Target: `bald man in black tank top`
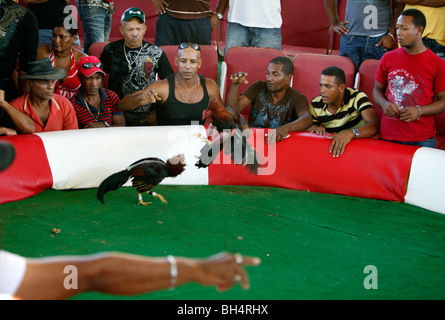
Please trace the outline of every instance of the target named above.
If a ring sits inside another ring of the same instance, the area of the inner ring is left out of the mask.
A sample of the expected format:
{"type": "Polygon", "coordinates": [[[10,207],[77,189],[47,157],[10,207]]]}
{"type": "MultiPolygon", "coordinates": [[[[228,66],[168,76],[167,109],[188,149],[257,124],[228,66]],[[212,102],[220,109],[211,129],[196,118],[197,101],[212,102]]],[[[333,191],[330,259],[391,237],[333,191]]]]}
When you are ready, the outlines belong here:
{"type": "Polygon", "coordinates": [[[124,110],[130,110],[144,104],[155,103],[155,107],[158,123],[158,125],[189,125],[194,121],[198,121],[202,125],[202,113],[207,107],[210,99],[218,100],[222,104],[224,104],[221,98],[219,88],[215,81],[198,74],[198,71],[202,63],[199,45],[191,43],[182,43],[178,48],[177,55],[175,62],[178,72],[162,80],[151,83],[148,87],[122,99],[120,108],[124,110]]]}

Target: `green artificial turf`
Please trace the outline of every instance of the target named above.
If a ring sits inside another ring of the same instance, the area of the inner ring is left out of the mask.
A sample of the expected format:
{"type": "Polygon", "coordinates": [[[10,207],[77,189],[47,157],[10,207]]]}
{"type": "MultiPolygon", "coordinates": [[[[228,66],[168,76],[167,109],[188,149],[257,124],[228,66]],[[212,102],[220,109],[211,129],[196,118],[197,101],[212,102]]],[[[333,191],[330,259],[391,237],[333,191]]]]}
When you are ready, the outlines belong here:
{"type": "MultiPolygon", "coordinates": [[[[17,202],[0,205],[0,248],[29,257],[42,257],[51,255],[86,254],[104,251],[118,251],[151,256],[165,256],[169,254],[192,257],[205,257],[223,251],[261,257],[261,266],[248,268],[252,289],[245,291],[237,287],[221,294],[213,288],[190,284],[172,290],[167,290],[131,297],[114,296],[97,293],[86,293],[79,295],[74,299],[240,299],[270,300],[307,299],[445,299],[445,216],[407,204],[313,193],[276,188],[241,186],[172,186],[162,185],[154,189],[168,200],[166,206],[156,199],[149,207],[137,206],[137,194],[133,188],[122,188],[105,196],[105,206],[96,200],[96,189],[71,191],[48,190],[34,197],[17,202]],[[365,289],[364,281],[368,274],[363,271],[367,265],[376,266],[378,289],[365,289]],[[53,228],[60,229],[60,233],[52,233],[53,228]]],[[[146,194],[145,200],[154,199],[146,194]]]]}

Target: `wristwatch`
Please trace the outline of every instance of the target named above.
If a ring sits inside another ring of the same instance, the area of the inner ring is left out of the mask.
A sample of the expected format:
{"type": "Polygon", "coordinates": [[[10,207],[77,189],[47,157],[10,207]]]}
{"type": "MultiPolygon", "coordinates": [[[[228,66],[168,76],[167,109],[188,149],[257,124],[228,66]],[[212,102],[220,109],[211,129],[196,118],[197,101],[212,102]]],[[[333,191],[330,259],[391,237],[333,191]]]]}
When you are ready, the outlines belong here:
{"type": "Polygon", "coordinates": [[[219,20],[222,20],[223,19],[223,15],[221,13],[215,12],[214,11],[214,15],[216,15],[219,20]]]}
{"type": "Polygon", "coordinates": [[[355,138],[358,138],[360,134],[359,130],[355,128],[351,130],[353,131],[352,132],[355,134],[355,138]]]}

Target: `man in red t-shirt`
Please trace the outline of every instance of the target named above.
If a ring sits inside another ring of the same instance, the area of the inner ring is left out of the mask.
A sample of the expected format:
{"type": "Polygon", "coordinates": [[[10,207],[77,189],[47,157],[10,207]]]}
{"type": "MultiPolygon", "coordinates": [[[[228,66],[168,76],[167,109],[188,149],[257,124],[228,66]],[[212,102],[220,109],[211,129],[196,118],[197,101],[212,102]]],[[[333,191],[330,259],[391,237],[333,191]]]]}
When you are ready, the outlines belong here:
{"type": "Polygon", "coordinates": [[[445,111],[445,61],[440,58],[429,49],[425,47],[422,41],[422,34],[426,24],[426,19],[422,12],[416,9],[409,9],[402,12],[397,22],[397,36],[401,48],[387,53],[381,59],[375,77],[376,81],[373,92],[374,102],[383,109],[384,113],[381,120],[380,138],[384,140],[413,145],[435,147],[435,140],[436,130],[433,116],[445,111]]]}
{"type": "Polygon", "coordinates": [[[62,68],[52,66],[49,58],[45,58],[28,63],[28,73],[20,78],[29,80],[30,92],[19,97],[10,102],[10,104],[33,120],[35,128],[35,133],[40,132],[64,130],[78,129],[77,117],[73,107],[68,99],[54,93],[55,84],[57,80],[64,78],[66,71],[62,68]]]}

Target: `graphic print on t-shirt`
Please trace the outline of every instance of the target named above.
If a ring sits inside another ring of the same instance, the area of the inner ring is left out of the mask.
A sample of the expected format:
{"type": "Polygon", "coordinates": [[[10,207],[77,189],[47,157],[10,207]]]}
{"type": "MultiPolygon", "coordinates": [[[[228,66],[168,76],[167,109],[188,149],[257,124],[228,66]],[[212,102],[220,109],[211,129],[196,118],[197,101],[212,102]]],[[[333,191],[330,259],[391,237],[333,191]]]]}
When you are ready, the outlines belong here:
{"type": "MultiPolygon", "coordinates": [[[[127,53],[127,61],[132,62],[129,66],[129,73],[123,80],[122,92],[123,96],[129,95],[137,91],[145,88],[155,80],[156,73],[155,66],[160,59],[163,52],[160,48],[146,43],[140,50],[129,50],[127,53]]],[[[152,109],[150,103],[149,105],[140,107],[132,111],[134,112],[148,112],[152,109]]]]}
{"type": "Polygon", "coordinates": [[[277,128],[281,126],[287,120],[286,117],[291,104],[290,100],[285,105],[274,105],[267,100],[265,95],[266,93],[263,89],[259,94],[256,102],[252,109],[252,119],[254,119],[252,126],[263,128],[277,128]]]}
{"type": "Polygon", "coordinates": [[[392,101],[400,107],[414,106],[418,104],[416,100],[416,96],[420,93],[418,90],[419,86],[414,77],[408,72],[402,69],[398,69],[389,73],[388,80],[389,100],[392,101]]]}
{"type": "Polygon", "coordinates": [[[123,80],[123,87],[122,92],[124,96],[131,94],[146,87],[155,80],[155,71],[153,66],[155,61],[159,61],[163,51],[158,47],[152,46],[146,43],[139,54],[139,50],[128,50],[127,55],[128,61],[132,62],[130,67],[129,65],[129,73],[123,80]],[[150,62],[151,66],[147,65],[147,62],[150,62]]]}

